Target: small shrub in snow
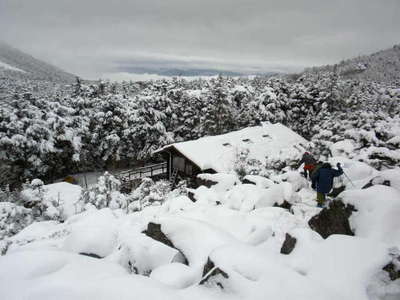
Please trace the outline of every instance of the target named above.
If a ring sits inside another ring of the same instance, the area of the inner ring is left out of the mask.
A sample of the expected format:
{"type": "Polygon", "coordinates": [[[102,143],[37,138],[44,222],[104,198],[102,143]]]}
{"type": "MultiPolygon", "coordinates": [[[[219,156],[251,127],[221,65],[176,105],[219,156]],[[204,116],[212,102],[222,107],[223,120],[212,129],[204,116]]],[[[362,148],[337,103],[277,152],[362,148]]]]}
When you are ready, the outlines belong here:
{"type": "Polygon", "coordinates": [[[33,218],[31,212],[31,210],[21,206],[19,206],[13,203],[7,202],[0,202],[0,240],[2,240],[17,233],[28,225],[33,222],[33,218]]]}
{"type": "Polygon", "coordinates": [[[239,177],[241,179],[242,179],[247,175],[259,175],[263,168],[262,164],[259,160],[255,159],[251,159],[247,156],[249,156],[249,150],[245,148],[244,148],[237,152],[235,159],[234,170],[239,177]]]}
{"type": "Polygon", "coordinates": [[[99,177],[97,184],[93,187],[82,191],[80,198],[74,205],[77,213],[83,211],[87,205],[92,205],[99,209],[107,207],[110,207],[114,209],[122,208],[126,208],[127,206],[126,198],[123,194],[119,192],[120,185],[120,181],[118,180],[112,175],[106,172],[103,176],[99,177]]]}
{"type": "Polygon", "coordinates": [[[10,190],[9,185],[6,185],[4,189],[0,189],[0,202],[7,202],[18,203],[18,204],[22,202],[20,191],[16,190],[12,191],[10,190]]]}
{"type": "Polygon", "coordinates": [[[188,195],[188,190],[187,181],[185,180],[181,180],[172,191],[169,192],[168,197],[169,198],[175,198],[183,195],[186,196],[188,195]]]}
{"type": "Polygon", "coordinates": [[[130,203],[128,209],[129,212],[141,210],[145,207],[152,205],[158,205],[162,203],[166,200],[167,196],[170,191],[170,185],[168,181],[164,181],[162,180],[155,183],[152,179],[148,178],[143,178],[142,182],[139,187],[132,192],[128,197],[130,203]]]}
{"type": "Polygon", "coordinates": [[[236,155],[234,167],[234,171],[236,172],[240,179],[247,175],[246,172],[246,161],[248,158],[249,150],[247,149],[242,149],[236,153],[236,155]]]}
{"type": "Polygon", "coordinates": [[[389,249],[389,254],[391,258],[391,262],[384,267],[383,270],[387,271],[389,276],[392,281],[396,280],[400,278],[400,251],[397,247],[393,247],[389,249]]]}
{"type": "Polygon", "coordinates": [[[21,195],[23,202],[24,206],[31,209],[33,217],[38,221],[43,220],[62,220],[63,208],[62,204],[59,198],[57,199],[49,198],[45,198],[45,190],[43,182],[39,179],[35,179],[29,184],[25,184],[21,195]]]}
{"type": "Polygon", "coordinates": [[[390,168],[400,164],[400,152],[397,150],[391,150],[384,147],[370,147],[361,150],[359,156],[361,159],[379,170],[386,168],[390,168]]]}
{"type": "Polygon", "coordinates": [[[0,202],[4,202],[8,200],[8,196],[6,192],[7,191],[5,191],[2,189],[0,189],[0,202]]]}
{"type": "Polygon", "coordinates": [[[270,157],[272,158],[266,158],[266,162],[265,163],[266,169],[270,169],[279,171],[283,169],[287,166],[287,162],[275,157],[270,157]]]}
{"type": "Polygon", "coordinates": [[[79,199],[75,202],[73,203],[74,209],[74,213],[77,214],[82,212],[85,210],[86,204],[90,203],[89,189],[84,189],[82,188],[79,199]]]}

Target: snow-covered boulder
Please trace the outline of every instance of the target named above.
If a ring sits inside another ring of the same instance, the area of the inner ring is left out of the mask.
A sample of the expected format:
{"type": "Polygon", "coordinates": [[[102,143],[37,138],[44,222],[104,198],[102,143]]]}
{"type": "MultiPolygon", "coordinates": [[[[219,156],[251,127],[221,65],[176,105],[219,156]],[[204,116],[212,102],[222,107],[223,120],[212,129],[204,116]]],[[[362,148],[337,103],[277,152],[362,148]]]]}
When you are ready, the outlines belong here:
{"type": "Polygon", "coordinates": [[[232,188],[230,191],[225,194],[222,202],[227,208],[243,211],[248,211],[252,210],[256,207],[257,203],[261,201],[266,197],[265,194],[267,190],[264,189],[252,184],[242,184],[232,188]]]}
{"type": "Polygon", "coordinates": [[[212,225],[200,221],[187,219],[164,218],[159,220],[162,232],[166,235],[173,245],[183,253],[187,259],[190,266],[195,268],[204,265],[207,259],[208,254],[214,249],[222,245],[238,241],[232,236],[232,235],[212,225]]]}
{"type": "Polygon", "coordinates": [[[294,171],[289,171],[279,176],[280,181],[286,182],[290,183],[294,192],[298,192],[301,188],[306,188],[309,186],[309,182],[305,177],[300,174],[300,172],[294,171]]]}
{"type": "Polygon", "coordinates": [[[248,184],[253,184],[261,188],[268,188],[274,185],[275,183],[271,180],[262,176],[256,175],[246,175],[243,179],[243,183],[248,184]]]}
{"type": "Polygon", "coordinates": [[[194,190],[189,191],[192,195],[192,197],[196,203],[203,204],[214,205],[221,204],[221,197],[215,190],[208,188],[204,186],[201,186],[194,190]]]}
{"type": "Polygon", "coordinates": [[[189,286],[196,280],[195,275],[192,269],[188,266],[181,263],[173,263],[167,264],[161,266],[157,268],[151,272],[150,277],[151,278],[166,285],[179,289],[187,288],[189,286]]]}
{"type": "MultiPolygon", "coordinates": [[[[319,282],[318,286],[324,287],[324,300],[326,295],[332,293],[337,295],[337,299],[357,299],[364,300],[375,299],[370,297],[367,287],[373,282],[375,274],[381,273],[383,267],[390,261],[387,245],[372,240],[344,235],[332,235],[324,240],[317,239],[303,234],[303,237],[298,234],[291,233],[297,238],[296,246],[291,254],[282,256],[290,267],[296,270],[305,277],[310,280],[319,282]]],[[[381,299],[385,299],[383,296],[390,291],[386,290],[381,299]]],[[[400,295],[399,290],[396,296],[400,295]]],[[[382,286],[382,291],[386,288],[382,286]]]]}
{"type": "Polygon", "coordinates": [[[350,217],[350,224],[356,235],[362,237],[369,238],[376,241],[385,242],[393,246],[395,245],[400,247],[400,192],[394,188],[381,185],[377,185],[363,190],[352,190],[346,191],[342,194],[343,202],[354,206],[356,210],[350,217]]]}
{"type": "Polygon", "coordinates": [[[385,181],[389,181],[390,182],[390,186],[400,191],[400,168],[396,168],[394,169],[390,169],[381,171],[379,174],[385,181]]]}
{"type": "Polygon", "coordinates": [[[179,211],[184,211],[193,207],[194,203],[186,196],[180,196],[168,199],[163,203],[162,208],[165,212],[172,213],[181,212],[179,211]]]}
{"type": "Polygon", "coordinates": [[[355,146],[353,141],[348,139],[346,139],[341,141],[340,141],[333,144],[330,147],[331,152],[333,156],[343,156],[348,157],[355,153],[354,152],[355,146]]]}
{"type": "Polygon", "coordinates": [[[66,238],[63,245],[64,250],[76,253],[94,254],[100,257],[104,257],[108,255],[113,251],[117,244],[117,221],[115,216],[110,209],[104,209],[100,210],[94,210],[84,214],[75,216],[75,218],[68,220],[70,233],[66,238]]]}
{"type": "Polygon", "coordinates": [[[133,276],[122,267],[114,263],[85,256],[61,251],[36,251],[21,251],[5,256],[0,256],[0,287],[2,299],[52,299],[56,298],[61,300],[76,299],[130,299],[133,295],[140,299],[152,299],[156,300],[169,299],[174,299],[177,295],[176,291],[156,281],[144,276],[133,276]]]}
{"type": "Polygon", "coordinates": [[[341,177],[346,185],[347,186],[351,186],[349,179],[354,183],[357,183],[357,181],[365,179],[378,173],[375,169],[367,164],[359,161],[353,160],[343,157],[332,157],[329,161],[335,168],[337,163],[341,163],[341,166],[346,175],[342,175],[341,177]]]}
{"type": "Polygon", "coordinates": [[[230,294],[238,294],[247,299],[299,299],[303,300],[310,299],[319,299],[323,293],[325,300],[336,299],[340,294],[336,293],[332,290],[327,291],[320,285],[314,283],[313,280],[284,263],[280,257],[276,254],[269,253],[255,247],[236,244],[218,248],[211,253],[209,259],[219,271],[207,280],[207,286],[219,286],[230,294]]]}
{"type": "Polygon", "coordinates": [[[197,177],[200,181],[201,185],[203,185],[209,187],[220,193],[221,193],[225,192],[229,190],[234,186],[240,183],[240,182],[236,174],[217,173],[215,174],[201,173],[203,174],[198,174],[197,177]]]}
{"type": "Polygon", "coordinates": [[[30,209],[28,209],[10,202],[0,202],[0,239],[16,234],[26,226],[30,224],[33,220],[30,209]]]}
{"type": "Polygon", "coordinates": [[[259,199],[255,205],[256,208],[268,207],[269,206],[275,206],[273,205],[279,206],[283,205],[285,202],[289,204],[296,202],[299,199],[297,194],[294,192],[292,184],[288,182],[283,182],[279,184],[276,184],[265,190],[263,194],[261,199],[259,199]]]}
{"type": "Polygon", "coordinates": [[[159,241],[144,235],[126,227],[119,235],[119,241],[118,248],[113,251],[110,255],[105,258],[107,261],[116,263],[122,266],[131,273],[144,275],[148,275],[161,266],[175,262],[183,262],[186,260],[179,251],[159,241]]]}

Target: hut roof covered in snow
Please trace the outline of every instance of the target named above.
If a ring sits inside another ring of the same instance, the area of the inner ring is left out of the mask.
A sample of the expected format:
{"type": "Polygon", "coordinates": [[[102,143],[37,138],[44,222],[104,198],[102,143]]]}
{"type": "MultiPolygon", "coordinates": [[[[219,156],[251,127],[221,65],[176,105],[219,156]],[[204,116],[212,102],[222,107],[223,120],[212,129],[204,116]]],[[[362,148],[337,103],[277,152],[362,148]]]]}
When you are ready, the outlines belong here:
{"type": "Polygon", "coordinates": [[[176,143],[168,145],[154,152],[155,153],[167,152],[172,149],[176,150],[203,170],[211,169],[217,172],[230,172],[234,167],[237,156],[242,150],[248,149],[248,158],[258,160],[264,162],[266,157],[284,157],[297,159],[304,151],[307,141],[302,137],[287,127],[281,124],[262,123],[260,126],[250,127],[224,134],[215,136],[207,136],[194,140],[176,143]]]}

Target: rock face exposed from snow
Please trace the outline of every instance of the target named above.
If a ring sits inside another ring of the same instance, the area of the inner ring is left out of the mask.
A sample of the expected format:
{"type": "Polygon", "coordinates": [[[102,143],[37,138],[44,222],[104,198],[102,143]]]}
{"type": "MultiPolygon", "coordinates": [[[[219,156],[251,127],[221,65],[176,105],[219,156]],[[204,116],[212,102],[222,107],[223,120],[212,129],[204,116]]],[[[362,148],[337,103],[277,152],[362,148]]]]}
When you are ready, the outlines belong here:
{"type": "Polygon", "coordinates": [[[310,219],[309,224],[311,228],[317,232],[324,238],[326,238],[333,234],[355,235],[350,228],[349,219],[351,214],[354,209],[351,205],[349,206],[344,205],[340,200],[335,200],[330,203],[328,208],[324,208],[319,214],[310,219]]]}
{"type": "Polygon", "coordinates": [[[286,233],[286,235],[284,243],[282,245],[282,249],[281,247],[280,253],[285,254],[290,254],[293,250],[296,244],[297,240],[297,239],[291,236],[290,234],[286,233]]]}
{"type": "Polygon", "coordinates": [[[147,229],[144,231],[142,232],[151,238],[166,245],[170,247],[175,248],[173,244],[168,238],[161,230],[161,226],[162,225],[151,222],[147,225],[147,229]]]}
{"type": "MultiPolygon", "coordinates": [[[[211,278],[215,283],[216,279],[215,276],[221,276],[226,279],[229,278],[229,275],[217,267],[215,265],[212,261],[208,258],[207,262],[204,267],[203,272],[203,277],[199,284],[203,285],[204,284],[209,284],[209,282],[211,278]]],[[[223,289],[224,288],[221,282],[217,282],[218,286],[223,289]]]]}

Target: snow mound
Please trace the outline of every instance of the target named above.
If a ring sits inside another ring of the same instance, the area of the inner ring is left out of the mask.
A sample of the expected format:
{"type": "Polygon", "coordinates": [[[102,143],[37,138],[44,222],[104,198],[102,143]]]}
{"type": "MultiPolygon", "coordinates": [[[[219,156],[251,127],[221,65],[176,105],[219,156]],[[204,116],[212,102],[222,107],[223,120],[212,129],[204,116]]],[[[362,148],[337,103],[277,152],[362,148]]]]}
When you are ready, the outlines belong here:
{"type": "Polygon", "coordinates": [[[254,184],[258,187],[262,188],[266,188],[270,187],[275,184],[274,183],[273,181],[269,179],[262,176],[256,175],[246,175],[243,179],[244,182],[248,181],[250,183],[254,184]]]}
{"type": "MultiPolygon", "coordinates": [[[[190,192],[192,197],[170,195],[163,203],[127,213],[125,209],[91,208],[79,214],[71,216],[64,222],[51,221],[36,222],[4,241],[7,254],[0,257],[0,289],[5,299],[49,299],[130,299],[134,296],[139,299],[253,299],[346,300],[379,300],[398,299],[400,295],[399,280],[391,281],[387,272],[382,269],[391,262],[397,262],[394,249],[400,248],[400,192],[398,188],[399,169],[378,171],[360,162],[340,157],[332,157],[330,163],[341,162],[345,170],[354,180],[354,186],[343,180],[347,188],[340,196],[345,204],[355,206],[349,221],[356,236],[330,235],[326,240],[309,228],[308,220],[322,210],[316,207],[315,192],[298,172],[271,173],[268,179],[258,176],[248,177],[248,181],[256,184],[240,183],[235,175],[225,174],[202,175],[202,179],[216,183],[210,187],[202,186],[190,192]],[[392,186],[385,186],[377,179],[371,187],[361,189],[364,183],[376,177],[390,180],[392,186]],[[289,251],[280,252],[288,234],[297,241],[289,251]]],[[[65,183],[49,187],[52,195],[69,197],[74,186],[65,183]]],[[[3,204],[8,214],[10,204],[3,204]]]]}
{"type": "Polygon", "coordinates": [[[343,202],[354,206],[357,211],[352,214],[350,218],[350,223],[357,236],[368,238],[376,241],[388,243],[390,245],[400,246],[400,192],[394,188],[380,185],[376,185],[364,190],[355,190],[345,191],[342,196],[343,202]]]}
{"type": "Polygon", "coordinates": [[[331,150],[333,156],[345,156],[347,157],[354,152],[355,146],[352,140],[346,139],[347,140],[340,141],[335,143],[330,146],[330,150],[331,150]]]}
{"type": "Polygon", "coordinates": [[[378,174],[385,180],[391,181],[390,182],[391,187],[396,188],[399,192],[400,190],[400,169],[398,168],[396,169],[390,169],[382,171],[378,174]]]}
{"type": "Polygon", "coordinates": [[[183,264],[179,263],[172,263],[161,266],[151,272],[150,278],[154,279],[162,283],[175,288],[181,289],[186,288],[192,284],[196,280],[194,276],[193,272],[191,268],[183,264]]]}
{"type": "Polygon", "coordinates": [[[148,278],[140,276],[133,276],[119,266],[105,261],[79,255],[57,251],[23,251],[0,258],[0,287],[3,299],[66,299],[131,299],[133,294],[139,299],[173,299],[177,296],[170,289],[148,278]]]}
{"type": "Polygon", "coordinates": [[[321,286],[340,295],[337,299],[370,299],[367,293],[366,287],[370,282],[374,274],[378,273],[389,259],[387,245],[372,240],[342,235],[332,235],[325,240],[320,240],[308,235],[304,234],[292,233],[298,240],[295,249],[287,258],[289,265],[313,281],[318,281],[321,286]]]}
{"type": "Polygon", "coordinates": [[[214,249],[222,245],[235,242],[237,241],[232,235],[210,224],[192,219],[182,219],[178,220],[174,218],[168,218],[166,219],[160,219],[161,229],[164,234],[169,238],[176,248],[178,248],[185,256],[188,260],[190,266],[195,268],[197,267],[201,268],[205,263],[210,252],[214,249]]]}
{"type": "Polygon", "coordinates": [[[78,253],[95,254],[98,256],[103,257],[109,255],[115,247],[117,242],[117,234],[116,219],[111,210],[107,209],[98,210],[87,213],[86,218],[79,217],[71,222],[70,220],[71,227],[71,231],[64,241],[63,249],[67,251],[78,253]]]}
{"type": "Polygon", "coordinates": [[[341,176],[339,180],[341,180],[347,187],[352,188],[356,187],[361,188],[367,179],[378,174],[376,170],[367,164],[365,163],[343,157],[338,156],[338,157],[331,157],[329,161],[335,168],[337,163],[341,163],[341,165],[345,174],[341,176]]]}
{"type": "Polygon", "coordinates": [[[229,190],[234,186],[240,183],[239,179],[238,178],[235,174],[229,174],[219,173],[213,174],[203,173],[197,175],[198,178],[205,181],[208,181],[215,184],[212,185],[212,189],[216,190],[218,192],[225,192],[229,190]]]}
{"type": "MultiPolygon", "coordinates": [[[[225,194],[224,198],[222,201],[223,204],[229,208],[242,211],[250,211],[254,209],[258,203],[262,201],[262,199],[266,197],[265,195],[267,191],[256,186],[251,184],[243,184],[235,187],[225,194]]],[[[270,206],[272,206],[273,202],[270,206]]]]}

